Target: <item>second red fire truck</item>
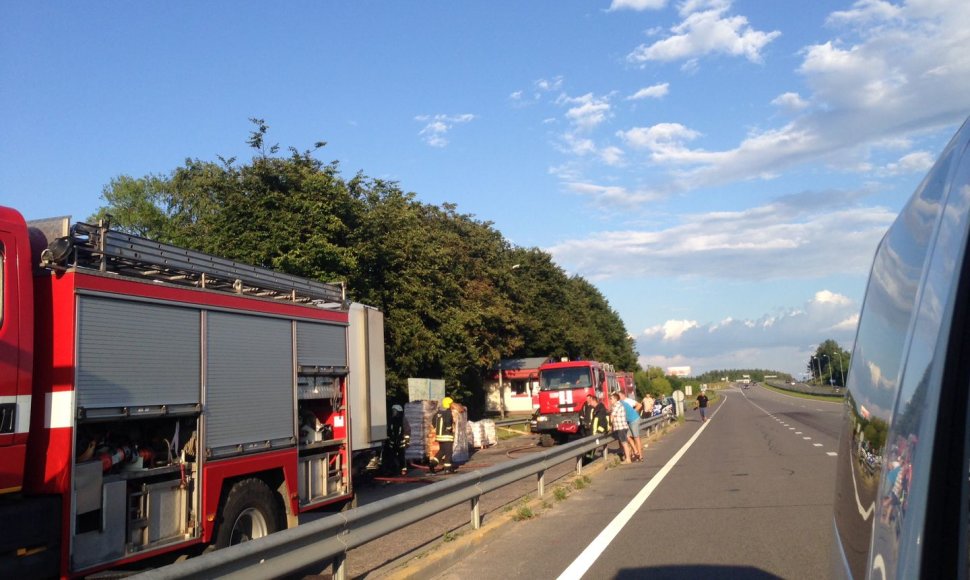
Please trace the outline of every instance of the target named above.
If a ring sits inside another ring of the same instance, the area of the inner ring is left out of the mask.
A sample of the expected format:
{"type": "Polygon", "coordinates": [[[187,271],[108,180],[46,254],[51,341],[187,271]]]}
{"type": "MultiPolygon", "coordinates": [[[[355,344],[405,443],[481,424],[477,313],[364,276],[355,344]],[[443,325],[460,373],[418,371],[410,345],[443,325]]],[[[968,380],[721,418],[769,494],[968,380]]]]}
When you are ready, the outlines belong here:
{"type": "Polygon", "coordinates": [[[610,393],[621,390],[628,394],[632,394],[634,390],[632,383],[625,380],[621,383],[618,379],[618,374],[610,364],[594,361],[577,360],[573,361],[549,362],[539,366],[539,406],[536,413],[534,430],[540,435],[540,445],[547,446],[564,442],[579,432],[579,412],[588,394],[592,394],[608,408],[610,404],[609,397],[610,393]]]}
{"type": "Polygon", "coordinates": [[[79,576],[198,544],[230,545],[296,525],[300,512],[351,500],[355,455],[379,447],[386,434],[382,313],[347,301],[343,286],[311,281],[124,234],[101,226],[53,220],[29,228],[17,211],[0,206],[0,523],[0,569],[5,577],[79,576]]]}

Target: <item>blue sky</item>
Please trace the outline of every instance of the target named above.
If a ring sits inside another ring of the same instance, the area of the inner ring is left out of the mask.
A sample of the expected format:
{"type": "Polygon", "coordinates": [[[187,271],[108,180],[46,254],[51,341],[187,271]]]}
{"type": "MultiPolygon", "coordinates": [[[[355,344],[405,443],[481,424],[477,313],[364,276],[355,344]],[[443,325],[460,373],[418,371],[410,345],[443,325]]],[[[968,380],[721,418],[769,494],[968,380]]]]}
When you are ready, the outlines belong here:
{"type": "Polygon", "coordinates": [[[0,203],[18,208],[28,219],[68,214],[82,220],[98,208],[102,189],[114,176],[168,173],[188,158],[247,157],[248,117],[263,117],[270,126],[269,141],[302,149],[327,140],[320,158],[340,161],[344,173],[392,179],[426,203],[456,202],[460,211],[491,222],[514,244],[548,250],[565,269],[597,283],[636,338],[642,365],[691,365],[695,372],[716,368],[761,367],[799,373],[816,344],[831,337],[850,349],[868,271],[877,242],[970,108],[970,2],[959,0],[769,2],[716,0],[561,0],[526,2],[144,2],[138,3],[4,2],[0,11],[0,203]]]}

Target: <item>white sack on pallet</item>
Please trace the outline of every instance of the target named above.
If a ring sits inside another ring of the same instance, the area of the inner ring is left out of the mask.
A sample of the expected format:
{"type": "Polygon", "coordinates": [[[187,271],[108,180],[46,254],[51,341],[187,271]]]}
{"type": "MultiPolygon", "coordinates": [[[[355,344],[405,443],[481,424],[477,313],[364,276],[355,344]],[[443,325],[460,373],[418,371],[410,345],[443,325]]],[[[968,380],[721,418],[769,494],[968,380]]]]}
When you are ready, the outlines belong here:
{"type": "Polygon", "coordinates": [[[469,421],[469,440],[472,446],[477,449],[481,449],[485,447],[485,440],[482,422],[481,421],[475,422],[469,421]]]}
{"type": "Polygon", "coordinates": [[[497,443],[496,427],[494,421],[490,419],[485,419],[480,422],[482,426],[484,442],[486,446],[491,446],[497,443]]]}

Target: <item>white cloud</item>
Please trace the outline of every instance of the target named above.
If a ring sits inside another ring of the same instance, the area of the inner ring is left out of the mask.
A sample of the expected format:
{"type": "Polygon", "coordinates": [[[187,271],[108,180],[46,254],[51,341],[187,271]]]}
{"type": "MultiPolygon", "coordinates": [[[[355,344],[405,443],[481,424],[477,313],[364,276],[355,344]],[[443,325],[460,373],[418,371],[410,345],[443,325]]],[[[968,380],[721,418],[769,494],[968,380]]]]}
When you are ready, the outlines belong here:
{"type": "Polygon", "coordinates": [[[684,159],[689,152],[685,145],[686,142],[693,140],[700,136],[698,132],[676,123],[662,123],[648,127],[635,127],[626,131],[619,131],[616,135],[632,148],[650,151],[653,161],[672,161],[679,158],[684,159]]]}
{"type": "Polygon", "coordinates": [[[834,12],[829,16],[828,23],[841,25],[850,24],[856,24],[865,25],[877,21],[885,21],[897,18],[900,14],[900,8],[892,3],[881,0],[862,0],[855,2],[851,10],[834,12]]]}
{"type": "Polygon", "coordinates": [[[623,164],[624,160],[624,153],[622,149],[614,146],[608,146],[600,150],[599,154],[604,163],[609,166],[619,166],[623,164]]]}
{"type": "MultiPolygon", "coordinates": [[[[854,206],[854,198],[861,193],[832,191],[806,193],[779,198],[769,204],[742,211],[701,213],[681,216],[681,223],[661,229],[593,232],[586,238],[562,241],[546,249],[569,271],[597,280],[619,277],[676,279],[698,275],[713,279],[740,280],[803,279],[841,274],[861,276],[868,272],[876,246],[896,214],[884,208],[854,206]]],[[[632,191],[619,186],[604,186],[586,182],[574,182],[568,186],[572,190],[618,206],[643,203],[663,194],[655,190],[632,191]]],[[[836,296],[820,295],[819,300],[836,300],[836,296]]]]}
{"type": "Polygon", "coordinates": [[[765,46],[780,35],[778,31],[764,32],[753,29],[745,16],[726,16],[726,12],[731,8],[731,2],[714,0],[698,2],[687,1],[682,4],[680,11],[685,20],[671,28],[671,35],[650,45],[640,45],[626,57],[629,61],[640,64],[652,61],[664,62],[695,59],[710,54],[723,54],[731,56],[742,56],[752,62],[760,63],[763,59],[762,52],[765,46]]]}
{"type": "Polygon", "coordinates": [[[897,161],[886,165],[882,170],[882,174],[891,176],[895,175],[915,173],[925,173],[931,168],[935,161],[935,156],[929,152],[923,151],[916,151],[903,156],[897,161]]]}
{"type": "Polygon", "coordinates": [[[821,305],[824,304],[845,305],[850,303],[852,301],[847,297],[840,294],[833,293],[827,290],[821,290],[815,294],[812,303],[821,305]]]}
{"type": "Polygon", "coordinates": [[[667,95],[669,91],[669,83],[661,83],[642,88],[632,95],[628,96],[626,100],[640,100],[650,98],[658,99],[667,95]]]}
{"type": "MultiPolygon", "coordinates": [[[[616,133],[630,146],[648,150],[650,167],[666,166],[669,172],[656,187],[675,194],[752,179],[773,178],[788,169],[811,163],[823,163],[840,170],[874,173],[876,177],[919,171],[930,164],[927,154],[912,151],[891,164],[867,157],[892,142],[902,143],[935,131],[949,133],[967,116],[968,79],[970,75],[970,28],[970,3],[965,0],[912,0],[895,5],[871,0],[863,0],[848,11],[833,13],[828,24],[841,29],[842,36],[804,48],[798,70],[809,92],[801,94],[787,92],[773,100],[773,104],[801,114],[797,119],[779,127],[754,127],[736,147],[718,150],[688,147],[703,131],[670,121],[647,127],[636,127],[616,133]],[[677,128],[676,134],[653,136],[662,127],[677,128]]],[[[676,35],[637,51],[638,58],[694,57],[709,49],[714,52],[718,35],[710,31],[703,43],[693,38],[694,24],[721,22],[730,2],[709,1],[684,3],[680,11],[687,16],[676,35]]]]}
{"type": "Polygon", "coordinates": [[[656,10],[664,8],[667,4],[667,0],[612,0],[609,11],[614,11],[626,9],[638,11],[649,10],[656,10]]]}
{"type": "Polygon", "coordinates": [[[858,326],[860,315],[856,313],[839,322],[831,327],[831,330],[836,331],[846,331],[854,333],[858,326]]]}
{"type": "Polygon", "coordinates": [[[550,79],[539,79],[534,82],[534,85],[537,90],[543,92],[552,92],[561,90],[563,83],[563,76],[557,76],[550,79]]]}
{"type": "Polygon", "coordinates": [[[605,186],[582,182],[568,182],[564,184],[568,190],[590,198],[597,204],[608,204],[614,206],[625,206],[636,205],[656,200],[660,197],[659,193],[646,190],[633,191],[621,186],[605,186]]]}
{"type": "Polygon", "coordinates": [[[699,326],[696,321],[688,320],[669,320],[664,323],[644,330],[643,334],[646,336],[655,336],[664,341],[676,341],[686,332],[699,326]]]}
{"type": "Polygon", "coordinates": [[[434,116],[424,115],[415,117],[415,120],[426,124],[418,133],[428,145],[435,147],[444,147],[448,145],[448,140],[446,136],[455,125],[467,123],[475,119],[474,115],[470,114],[450,115],[439,114],[434,116]]]}
{"type": "Polygon", "coordinates": [[[567,132],[561,136],[561,141],[563,145],[563,151],[567,152],[580,157],[593,155],[597,153],[596,143],[589,138],[577,136],[576,134],[567,132]]]}
{"type": "Polygon", "coordinates": [[[691,320],[669,320],[647,329],[637,337],[637,348],[642,354],[640,361],[642,365],[667,366],[672,361],[691,365],[695,373],[714,369],[754,367],[773,369],[798,375],[802,372],[813,351],[812,343],[831,338],[850,351],[858,317],[859,305],[849,300],[819,304],[817,294],[800,309],[789,309],[764,315],[757,319],[741,320],[730,318],[717,323],[701,323],[691,320]]]}
{"type": "Polygon", "coordinates": [[[772,100],[771,104],[792,112],[797,112],[805,109],[810,105],[798,93],[790,92],[786,92],[772,100]]]}
{"type": "Polygon", "coordinates": [[[609,96],[596,96],[590,93],[577,97],[570,97],[563,95],[557,100],[561,104],[568,104],[575,105],[568,109],[565,116],[578,130],[588,132],[595,128],[612,117],[611,106],[609,102],[609,96]]]}

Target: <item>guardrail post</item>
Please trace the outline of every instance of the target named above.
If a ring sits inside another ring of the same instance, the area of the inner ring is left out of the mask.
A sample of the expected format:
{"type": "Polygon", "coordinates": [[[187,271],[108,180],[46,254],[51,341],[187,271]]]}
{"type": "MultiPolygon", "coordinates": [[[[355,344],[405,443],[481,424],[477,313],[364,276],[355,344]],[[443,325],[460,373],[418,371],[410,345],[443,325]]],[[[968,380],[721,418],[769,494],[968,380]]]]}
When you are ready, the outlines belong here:
{"type": "Polygon", "coordinates": [[[346,561],[346,552],[336,555],[333,559],[332,564],[333,580],[346,580],[346,574],[347,570],[346,561]]]}
{"type": "Polygon", "coordinates": [[[544,476],[545,470],[538,472],[537,476],[538,482],[538,488],[537,492],[539,497],[542,497],[544,494],[544,476]]]}
{"type": "Polygon", "coordinates": [[[480,506],[480,502],[481,496],[476,496],[471,499],[471,523],[472,529],[476,530],[480,529],[481,525],[480,506]]]}

